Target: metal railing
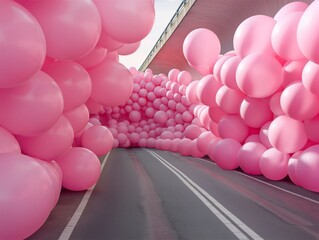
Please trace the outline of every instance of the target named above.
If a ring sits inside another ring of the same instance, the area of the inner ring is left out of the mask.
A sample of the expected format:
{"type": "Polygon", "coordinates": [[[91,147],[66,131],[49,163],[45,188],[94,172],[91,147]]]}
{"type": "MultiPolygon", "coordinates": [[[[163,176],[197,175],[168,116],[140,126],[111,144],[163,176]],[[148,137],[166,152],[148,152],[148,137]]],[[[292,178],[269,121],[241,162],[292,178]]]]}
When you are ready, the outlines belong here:
{"type": "Polygon", "coordinates": [[[139,69],[139,71],[145,71],[151,62],[170,37],[192,6],[196,1],[197,0],[183,0],[183,1],[180,5],[170,21],[165,29],[159,38],[139,69]]]}

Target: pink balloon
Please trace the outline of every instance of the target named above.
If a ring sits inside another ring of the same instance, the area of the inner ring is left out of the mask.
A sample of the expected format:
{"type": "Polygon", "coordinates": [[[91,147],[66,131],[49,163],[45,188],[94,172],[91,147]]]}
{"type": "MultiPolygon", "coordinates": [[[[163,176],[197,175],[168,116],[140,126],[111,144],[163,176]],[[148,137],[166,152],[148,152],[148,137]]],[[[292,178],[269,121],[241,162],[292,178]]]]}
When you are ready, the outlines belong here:
{"type": "Polygon", "coordinates": [[[89,120],[89,112],[85,104],[82,104],[82,105],[67,112],[64,112],[64,116],[69,120],[72,126],[74,133],[75,134],[76,134],[82,130],[85,127],[89,120]]]}
{"type": "Polygon", "coordinates": [[[237,84],[236,81],[236,71],[238,66],[240,62],[240,58],[238,56],[235,56],[231,57],[226,59],[226,60],[223,64],[220,71],[220,79],[223,84],[232,89],[236,89],[235,90],[239,89],[237,84]]]}
{"type": "Polygon", "coordinates": [[[82,137],[84,132],[91,127],[94,126],[92,123],[88,122],[84,128],[80,131],[78,133],[74,134],[74,141],[72,146],[75,147],[82,147],[82,137]]]}
{"type": "Polygon", "coordinates": [[[92,89],[91,98],[97,102],[105,106],[117,106],[123,104],[125,104],[131,95],[133,90],[133,80],[131,75],[129,71],[121,64],[111,60],[105,59],[101,64],[96,67],[89,70],[90,75],[92,80],[92,89]]]}
{"type": "Polygon", "coordinates": [[[274,18],[276,21],[280,21],[283,18],[291,13],[296,12],[301,12],[305,11],[308,6],[308,4],[304,2],[296,1],[297,2],[292,2],[285,5],[278,11],[274,17],[274,18]]]}
{"type": "Polygon", "coordinates": [[[318,173],[319,167],[319,145],[315,145],[311,147],[302,152],[297,161],[295,168],[296,177],[301,186],[308,190],[314,191],[315,192],[319,192],[319,177],[318,173]]]}
{"type": "Polygon", "coordinates": [[[139,41],[137,42],[128,44],[124,44],[123,46],[118,49],[117,50],[118,54],[124,56],[129,55],[137,51],[141,44],[141,41],[139,41]]]}
{"type": "Polygon", "coordinates": [[[261,127],[259,135],[260,141],[260,142],[268,148],[272,148],[273,147],[271,143],[269,141],[269,136],[268,138],[269,132],[269,127],[271,123],[271,121],[267,123],[266,123],[261,127]]]}
{"type": "Polygon", "coordinates": [[[68,111],[85,103],[88,99],[91,93],[92,85],[90,77],[87,71],[80,65],[74,62],[54,62],[48,66],[44,71],[51,76],[59,86],[62,92],[64,101],[64,111],[68,111]]]}
{"type": "Polygon", "coordinates": [[[272,45],[275,52],[282,58],[289,60],[296,60],[303,59],[304,57],[299,48],[297,41],[297,30],[298,24],[300,19],[304,12],[293,12],[285,16],[278,20],[272,32],[271,39],[272,45]]]}
{"type": "Polygon", "coordinates": [[[0,140],[1,138],[0,145],[0,154],[3,153],[21,153],[21,149],[19,144],[16,138],[8,131],[4,128],[0,127],[0,140]]]}
{"type": "Polygon", "coordinates": [[[233,56],[230,55],[221,55],[218,59],[214,64],[213,69],[213,74],[216,80],[221,83],[222,82],[221,77],[221,71],[223,66],[226,61],[227,60],[233,56]]]}
{"type": "Polygon", "coordinates": [[[52,188],[52,181],[45,168],[36,160],[28,156],[17,153],[0,153],[0,183],[1,195],[0,206],[1,218],[0,222],[1,226],[0,231],[0,239],[26,239],[39,229],[44,223],[49,215],[55,200],[55,193],[52,188]]]}
{"type": "Polygon", "coordinates": [[[94,99],[89,98],[86,103],[85,103],[88,109],[90,114],[99,114],[102,110],[103,112],[103,106],[93,100],[94,99]]]}
{"type": "Polygon", "coordinates": [[[160,110],[160,111],[155,112],[154,117],[154,121],[157,123],[163,124],[168,120],[167,113],[166,115],[165,111],[160,110]]]}
{"type": "Polygon", "coordinates": [[[182,120],[185,122],[190,123],[193,119],[194,118],[193,114],[192,114],[188,111],[186,111],[182,113],[182,120]]]}
{"type": "Polygon", "coordinates": [[[97,45],[107,49],[109,53],[110,52],[115,51],[124,45],[124,44],[113,39],[109,36],[108,35],[105,31],[102,30],[101,33],[99,40],[97,45]]]}
{"type": "Polygon", "coordinates": [[[247,125],[254,128],[259,128],[263,126],[266,123],[272,120],[273,118],[273,114],[270,109],[269,104],[263,99],[258,99],[254,98],[246,97],[243,101],[240,107],[240,115],[244,121],[246,125],[247,125]]]}
{"type": "Polygon", "coordinates": [[[302,82],[305,88],[309,91],[314,94],[319,95],[319,65],[311,61],[308,61],[308,62],[305,66],[302,72],[302,82]]]}
{"type": "Polygon", "coordinates": [[[96,47],[86,55],[85,56],[81,58],[76,60],[76,62],[80,64],[82,66],[87,69],[94,67],[100,64],[104,59],[106,57],[107,51],[105,48],[100,47],[96,47]]]}
{"type": "Polygon", "coordinates": [[[316,116],[308,120],[305,120],[304,123],[305,130],[308,138],[312,141],[316,143],[319,143],[319,115],[316,116]]]}
{"type": "Polygon", "coordinates": [[[2,1],[0,11],[1,20],[0,21],[0,33],[1,37],[0,48],[0,88],[14,87],[26,81],[39,70],[44,62],[46,51],[46,44],[44,35],[40,25],[31,13],[29,12],[20,5],[13,1],[2,1]]]}
{"type": "Polygon", "coordinates": [[[145,114],[146,116],[150,118],[152,118],[154,116],[155,112],[154,108],[152,107],[148,107],[147,109],[146,107],[145,114]]]}
{"type": "Polygon", "coordinates": [[[283,75],[282,66],[276,59],[276,58],[268,54],[262,53],[254,53],[249,55],[242,60],[238,66],[236,73],[236,80],[239,88],[247,95],[251,97],[258,98],[262,98],[267,97],[273,94],[278,90],[282,83],[283,79],[283,75]]]}
{"type": "Polygon", "coordinates": [[[101,126],[101,123],[99,119],[94,117],[92,117],[89,119],[89,123],[90,123],[95,126],[101,126]]]}
{"type": "Polygon", "coordinates": [[[199,140],[195,139],[191,142],[190,147],[190,155],[194,157],[201,158],[203,158],[205,155],[206,154],[202,152],[198,149],[197,145],[197,141],[199,140]]]}
{"type": "Polygon", "coordinates": [[[199,127],[195,125],[189,125],[189,127],[188,125],[184,131],[184,137],[188,138],[192,140],[193,140],[199,137],[202,132],[203,132],[200,127],[199,127]]]}
{"type": "Polygon", "coordinates": [[[176,69],[171,69],[168,73],[168,79],[172,82],[176,82],[178,79],[178,75],[179,77],[180,72],[179,70],[175,68],[176,69]]]}
{"type": "Polygon", "coordinates": [[[219,122],[218,127],[218,131],[221,138],[231,138],[239,142],[243,142],[247,137],[249,132],[249,128],[248,127],[238,115],[224,115],[219,122]]]}
{"type": "Polygon", "coordinates": [[[270,55],[275,55],[271,43],[271,34],[276,22],[273,18],[263,15],[256,15],[251,17],[250,17],[245,20],[238,26],[234,35],[233,41],[234,49],[237,55],[241,58],[243,58],[253,53],[266,53],[270,55]]]}
{"type": "Polygon", "coordinates": [[[179,153],[184,156],[190,155],[190,146],[192,142],[192,140],[188,138],[184,138],[180,140],[178,150],[179,153]]]}
{"type": "Polygon", "coordinates": [[[299,47],[304,56],[308,59],[318,64],[319,64],[319,51],[317,43],[318,43],[319,39],[319,33],[313,30],[316,29],[316,24],[319,20],[319,2],[317,1],[313,1],[307,8],[304,12],[298,24],[297,33],[297,39],[299,47]]]}
{"type": "Polygon", "coordinates": [[[48,75],[40,71],[25,83],[15,88],[0,89],[0,125],[4,127],[11,133],[26,136],[31,136],[39,134],[52,126],[58,119],[61,115],[63,110],[63,97],[60,89],[53,79],[48,75]]]}
{"type": "Polygon", "coordinates": [[[56,123],[50,128],[41,134],[36,136],[31,137],[27,137],[17,136],[19,142],[23,153],[33,157],[48,161],[53,160],[62,154],[71,147],[73,142],[74,134],[72,126],[66,117],[62,115],[56,123]]]}
{"type": "Polygon", "coordinates": [[[298,151],[292,155],[288,161],[288,175],[290,179],[291,179],[293,183],[299,186],[300,186],[300,182],[297,177],[296,172],[296,168],[298,163],[298,159],[302,153],[302,151],[298,151]]]}
{"type": "Polygon", "coordinates": [[[319,106],[318,104],[319,100],[319,96],[313,94],[306,89],[301,82],[295,82],[285,88],[281,95],[280,99],[280,103],[283,110],[287,115],[294,119],[302,121],[307,119],[311,119],[319,113],[319,106]]]}
{"type": "Polygon", "coordinates": [[[248,142],[243,145],[238,152],[238,160],[240,168],[246,173],[248,174],[255,175],[260,175],[261,173],[259,162],[260,158],[262,155],[267,149],[265,146],[258,142],[248,142]]]}
{"type": "Polygon", "coordinates": [[[285,115],[282,115],[273,120],[269,127],[269,131],[268,134],[270,143],[276,148],[281,151],[285,153],[293,153],[301,149],[306,143],[308,139],[306,133],[303,123],[301,121],[295,120],[285,115]]]}
{"type": "Polygon", "coordinates": [[[141,119],[141,113],[138,111],[135,110],[129,113],[129,118],[131,122],[139,122],[141,119]]]}
{"type": "Polygon", "coordinates": [[[63,175],[62,183],[63,187],[69,190],[76,191],[81,191],[86,190],[94,185],[98,180],[100,175],[101,169],[101,165],[99,160],[95,154],[91,150],[84,148],[76,147],[71,149],[57,159],[57,162],[61,168],[63,175]]]}
{"type": "Polygon", "coordinates": [[[82,140],[82,146],[90,150],[98,156],[102,156],[106,154],[112,149],[113,143],[113,138],[112,134],[108,128],[104,126],[92,126],[83,133],[82,140]]]}
{"type": "Polygon", "coordinates": [[[101,31],[101,22],[98,10],[92,1],[78,0],[75,7],[73,0],[57,0],[53,2],[50,0],[32,1],[24,0],[23,4],[36,18],[39,22],[45,35],[47,46],[47,55],[52,58],[62,60],[72,60],[82,58],[94,49],[99,39],[101,31]]]}
{"type": "Polygon", "coordinates": [[[306,65],[307,61],[305,60],[300,60],[298,61],[288,61],[284,64],[283,69],[283,80],[282,87],[286,87],[290,85],[292,83],[296,81],[301,81],[302,77],[302,73],[305,65],[306,65]]]}
{"type": "Polygon", "coordinates": [[[186,37],[183,44],[183,52],[185,57],[190,64],[195,67],[210,67],[211,63],[216,61],[220,53],[221,47],[219,40],[216,34],[208,29],[202,28],[198,28],[189,33],[186,37]]]}
{"type": "Polygon", "coordinates": [[[192,77],[190,73],[186,71],[182,71],[178,73],[177,79],[180,84],[188,86],[191,82],[192,81],[192,77]]]}
{"type": "Polygon", "coordinates": [[[128,3],[126,0],[114,0],[108,1],[98,0],[94,0],[94,2],[98,8],[101,16],[102,22],[102,28],[110,37],[119,42],[126,43],[134,43],[139,41],[146,37],[151,30],[155,19],[155,13],[154,6],[152,2],[148,0],[139,0],[128,3]]]}
{"type": "Polygon", "coordinates": [[[253,134],[251,135],[250,135],[246,138],[245,143],[251,142],[255,142],[260,143],[260,139],[259,134],[253,134]]]}
{"type": "Polygon", "coordinates": [[[209,115],[212,121],[215,121],[213,122],[218,123],[222,117],[226,114],[219,106],[214,106],[209,108],[209,115]]]}
{"type": "Polygon", "coordinates": [[[213,159],[219,167],[220,167],[226,170],[232,170],[238,168],[239,165],[237,157],[239,151],[241,147],[241,144],[237,141],[233,139],[227,138],[226,138],[217,142],[213,149],[213,159]]]}
{"type": "Polygon", "coordinates": [[[281,107],[280,103],[280,99],[282,92],[280,91],[281,92],[276,92],[271,98],[269,102],[269,106],[272,112],[275,116],[279,116],[285,114],[281,107]]]}
{"type": "Polygon", "coordinates": [[[288,165],[289,155],[285,153],[281,152],[275,148],[270,148],[264,152],[260,158],[260,162],[259,163],[262,174],[267,178],[271,180],[281,180],[287,176],[288,172],[288,165]]]}
{"type": "Polygon", "coordinates": [[[208,145],[208,152],[207,154],[210,159],[210,160],[215,161],[214,158],[214,149],[216,145],[221,139],[217,138],[215,138],[209,142],[208,145]]]}
{"type": "Polygon", "coordinates": [[[225,86],[220,87],[216,94],[215,101],[216,99],[216,104],[226,113],[230,114],[234,114],[239,113],[241,104],[244,98],[244,94],[241,92],[237,90],[232,89],[224,85],[225,86]]]}
{"type": "Polygon", "coordinates": [[[202,132],[197,138],[197,147],[199,151],[205,154],[208,154],[208,146],[210,142],[214,139],[215,139],[215,136],[209,131],[204,131],[206,132],[202,132]]]}
{"type": "MultiPolygon", "coordinates": [[[[212,106],[216,105],[215,98],[217,92],[221,86],[221,84],[217,81],[216,80],[213,75],[208,75],[204,77],[203,77],[198,83],[196,90],[196,94],[197,94],[199,100],[204,104],[208,106],[212,106]]],[[[190,101],[190,102],[194,103],[198,103],[196,102],[194,102],[190,101]]],[[[186,92],[186,97],[187,95],[187,90],[186,92]]],[[[191,86],[191,85],[192,84],[188,85],[191,86]]]]}

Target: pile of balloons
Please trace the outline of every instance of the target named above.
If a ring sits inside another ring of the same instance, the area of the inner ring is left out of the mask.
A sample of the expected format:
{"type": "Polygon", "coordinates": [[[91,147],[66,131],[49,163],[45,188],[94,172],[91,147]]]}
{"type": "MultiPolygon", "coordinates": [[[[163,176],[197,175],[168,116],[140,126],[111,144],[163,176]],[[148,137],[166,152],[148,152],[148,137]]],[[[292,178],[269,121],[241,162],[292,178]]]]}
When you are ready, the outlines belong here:
{"type": "Polygon", "coordinates": [[[129,70],[118,62],[118,54],[125,55],[133,53],[139,46],[141,41],[151,30],[155,16],[153,0],[137,0],[133,1],[121,0],[108,1],[100,0],[15,0],[0,0],[0,152],[0,239],[24,239],[33,234],[44,223],[59,199],[61,187],[75,191],[85,190],[94,185],[100,176],[101,166],[98,157],[104,155],[110,151],[113,145],[113,137],[109,129],[96,123],[95,119],[90,119],[90,111],[98,106],[115,106],[126,102],[130,97],[133,90],[133,81],[129,70]]]}

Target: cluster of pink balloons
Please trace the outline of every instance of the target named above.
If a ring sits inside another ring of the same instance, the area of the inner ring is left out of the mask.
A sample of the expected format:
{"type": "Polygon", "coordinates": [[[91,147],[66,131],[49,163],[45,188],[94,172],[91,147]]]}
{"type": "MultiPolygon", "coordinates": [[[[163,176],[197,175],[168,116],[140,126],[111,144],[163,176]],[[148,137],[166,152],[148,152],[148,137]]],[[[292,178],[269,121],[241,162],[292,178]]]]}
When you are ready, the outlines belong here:
{"type": "Polygon", "coordinates": [[[189,100],[193,104],[202,103],[209,107],[208,111],[211,118],[210,129],[214,137],[208,145],[208,155],[221,167],[225,169],[234,169],[239,167],[246,173],[257,175],[262,174],[267,178],[273,180],[279,180],[284,178],[288,175],[294,183],[312,191],[319,192],[319,87],[319,52],[318,48],[319,34],[313,31],[316,23],[319,19],[319,1],[314,1],[311,5],[301,2],[294,2],[286,5],[273,17],[258,15],[247,18],[238,27],[233,38],[234,50],[219,56],[220,44],[218,39],[209,29],[197,29],[190,33],[184,41],[183,49],[185,57],[191,66],[206,76],[200,80],[192,82],[194,86],[193,95],[189,100]]]}
{"type": "Polygon", "coordinates": [[[154,2],[149,0],[113,0],[109,1],[99,0],[33,0],[1,0],[0,5],[0,167],[0,187],[1,191],[0,206],[0,239],[25,239],[37,230],[45,221],[58,200],[62,186],[67,189],[77,191],[85,190],[94,185],[100,176],[101,165],[98,156],[104,155],[110,151],[113,145],[113,137],[109,129],[90,116],[104,107],[115,106],[125,103],[130,97],[133,90],[133,79],[128,69],[118,62],[118,54],[126,55],[134,52],[139,46],[141,41],[150,31],[154,21],[154,2]]]}

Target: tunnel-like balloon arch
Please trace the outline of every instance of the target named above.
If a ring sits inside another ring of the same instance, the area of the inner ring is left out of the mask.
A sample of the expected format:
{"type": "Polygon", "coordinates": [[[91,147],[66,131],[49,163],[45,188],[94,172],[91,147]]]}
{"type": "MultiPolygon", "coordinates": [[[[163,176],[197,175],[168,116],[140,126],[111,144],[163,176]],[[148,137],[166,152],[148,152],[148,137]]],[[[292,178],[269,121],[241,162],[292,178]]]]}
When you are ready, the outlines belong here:
{"type": "Polygon", "coordinates": [[[233,37],[234,50],[221,55],[220,51],[222,43],[211,30],[200,28],[189,33],[181,47],[190,66],[203,75],[202,79],[195,79],[186,71],[173,69],[167,74],[153,74],[151,68],[142,73],[133,68],[128,69],[118,62],[118,54],[127,55],[135,51],[144,37],[150,32],[154,21],[154,3],[150,0],[92,0],[33,0],[1,0],[0,5],[0,216],[0,239],[23,239],[33,234],[43,224],[58,201],[61,187],[75,191],[87,190],[98,181],[101,167],[98,157],[107,154],[112,148],[143,147],[162,149],[196,157],[208,156],[221,168],[231,170],[239,167],[248,174],[262,175],[271,180],[281,180],[288,175],[294,184],[319,193],[319,34],[316,30],[319,19],[319,0],[309,5],[301,2],[286,4],[274,17],[261,15],[251,16],[239,25],[233,37]]]}

